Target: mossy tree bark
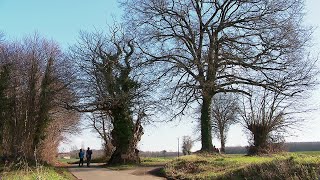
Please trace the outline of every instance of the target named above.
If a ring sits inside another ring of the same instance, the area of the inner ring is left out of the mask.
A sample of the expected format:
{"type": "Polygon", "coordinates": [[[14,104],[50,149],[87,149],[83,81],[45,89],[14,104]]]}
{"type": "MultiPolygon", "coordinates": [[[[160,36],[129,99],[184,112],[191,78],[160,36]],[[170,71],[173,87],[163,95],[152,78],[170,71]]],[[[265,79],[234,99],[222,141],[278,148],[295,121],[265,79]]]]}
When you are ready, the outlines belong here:
{"type": "Polygon", "coordinates": [[[111,104],[113,104],[110,109],[112,113],[112,119],[113,129],[111,133],[112,139],[112,143],[115,148],[115,150],[112,155],[107,164],[117,164],[136,163],[140,163],[140,159],[137,148],[137,145],[140,140],[143,133],[143,129],[141,125],[141,120],[143,117],[143,113],[138,115],[136,122],[133,118],[133,113],[131,110],[133,103],[132,103],[135,97],[132,93],[135,92],[138,87],[138,83],[130,78],[131,69],[132,70],[127,58],[125,66],[121,66],[120,73],[118,77],[114,77],[112,73],[114,69],[108,71],[106,75],[107,78],[114,79],[114,82],[109,85],[111,85],[109,89],[111,93],[115,91],[113,99],[120,99],[120,101],[116,101],[111,104]]]}
{"type": "Polygon", "coordinates": [[[128,110],[120,109],[118,109],[116,115],[115,113],[114,124],[113,122],[114,128],[111,134],[113,139],[112,143],[115,147],[116,148],[109,161],[108,160],[108,164],[124,164],[128,163],[130,164],[132,163],[137,164],[135,163],[140,163],[139,151],[137,149],[137,145],[140,140],[142,135],[143,135],[143,129],[141,125],[141,121],[139,119],[135,124],[128,110]]]}
{"type": "Polygon", "coordinates": [[[41,82],[40,92],[39,103],[39,110],[36,124],[35,125],[35,133],[33,141],[33,149],[37,149],[41,142],[45,137],[45,130],[49,124],[50,120],[50,117],[49,112],[52,108],[52,106],[51,105],[54,99],[54,90],[52,86],[53,82],[54,82],[54,78],[52,74],[53,70],[53,62],[55,61],[51,57],[48,61],[46,69],[44,73],[44,76],[41,82]]]}
{"type": "Polygon", "coordinates": [[[201,115],[200,119],[201,127],[201,142],[202,146],[201,151],[208,151],[208,152],[213,150],[212,139],[212,134],[211,117],[210,119],[211,111],[211,104],[212,96],[208,95],[204,95],[203,98],[203,100],[201,108],[201,115]]]}

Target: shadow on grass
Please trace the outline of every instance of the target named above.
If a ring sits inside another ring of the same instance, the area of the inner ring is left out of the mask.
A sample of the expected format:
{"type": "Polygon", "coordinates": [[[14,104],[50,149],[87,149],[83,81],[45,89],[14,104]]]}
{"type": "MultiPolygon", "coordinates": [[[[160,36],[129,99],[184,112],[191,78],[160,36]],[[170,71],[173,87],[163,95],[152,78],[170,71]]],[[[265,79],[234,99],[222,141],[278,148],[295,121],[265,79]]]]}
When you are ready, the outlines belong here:
{"type": "Polygon", "coordinates": [[[166,177],[164,167],[157,167],[159,168],[155,168],[150,171],[148,171],[149,174],[154,176],[161,177],[166,177]]]}

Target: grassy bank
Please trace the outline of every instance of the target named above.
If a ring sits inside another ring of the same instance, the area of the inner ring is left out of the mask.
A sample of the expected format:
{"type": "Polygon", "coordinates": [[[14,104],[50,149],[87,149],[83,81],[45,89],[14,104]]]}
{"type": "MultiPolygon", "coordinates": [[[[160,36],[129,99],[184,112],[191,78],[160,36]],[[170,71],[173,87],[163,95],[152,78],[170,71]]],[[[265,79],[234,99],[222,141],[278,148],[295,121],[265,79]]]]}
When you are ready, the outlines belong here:
{"type": "Polygon", "coordinates": [[[69,172],[65,169],[61,168],[48,167],[44,166],[40,166],[36,168],[25,168],[16,170],[0,172],[0,179],[3,180],[75,180],[74,176],[69,172]]]}
{"type": "Polygon", "coordinates": [[[320,156],[320,152],[302,152],[298,153],[285,153],[277,155],[267,156],[255,156],[233,155],[197,155],[185,156],[168,163],[165,168],[165,172],[166,176],[172,179],[253,179],[318,179],[319,174],[320,156]]]}

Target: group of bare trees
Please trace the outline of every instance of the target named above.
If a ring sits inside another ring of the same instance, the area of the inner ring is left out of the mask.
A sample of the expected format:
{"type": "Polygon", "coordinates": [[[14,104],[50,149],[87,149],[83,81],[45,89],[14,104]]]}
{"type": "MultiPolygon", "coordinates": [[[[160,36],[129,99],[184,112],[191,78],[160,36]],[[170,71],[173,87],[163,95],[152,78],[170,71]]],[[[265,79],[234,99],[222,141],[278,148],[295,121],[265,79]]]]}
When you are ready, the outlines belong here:
{"type": "Polygon", "coordinates": [[[143,0],[133,1],[127,0],[124,4],[127,14],[126,19],[131,28],[139,32],[140,40],[143,44],[141,48],[150,61],[159,67],[157,72],[167,85],[164,94],[173,106],[181,108],[175,113],[184,115],[195,103],[199,104],[201,111],[200,115],[202,151],[212,151],[212,116],[211,109],[212,101],[219,93],[235,93],[244,95],[248,97],[252,95],[252,89],[274,92],[290,98],[298,95],[312,85],[312,78],[315,74],[314,67],[314,60],[308,59],[305,49],[307,47],[311,32],[309,28],[300,24],[303,17],[303,2],[294,0],[263,0],[259,1],[251,0],[246,1],[230,0],[207,1],[199,0],[143,0]]]}
{"type": "Polygon", "coordinates": [[[300,125],[302,120],[293,116],[306,111],[306,108],[299,107],[300,103],[297,103],[298,98],[284,95],[279,92],[274,92],[263,89],[256,89],[251,92],[251,96],[247,96],[230,94],[219,94],[214,97],[212,104],[212,122],[213,134],[221,141],[221,147],[220,152],[225,153],[225,144],[227,139],[227,135],[229,127],[234,124],[239,124],[249,133],[249,141],[248,154],[264,154],[277,152],[283,150],[283,146],[284,136],[287,135],[287,130],[291,128],[295,128],[300,125]]]}
{"type": "Polygon", "coordinates": [[[0,47],[0,99],[1,103],[0,110],[0,149],[1,155],[14,160],[24,158],[32,161],[41,160],[51,162],[55,159],[57,148],[64,132],[72,131],[76,126],[78,119],[77,113],[69,111],[63,108],[64,102],[72,102],[76,101],[71,84],[72,74],[70,66],[65,60],[63,54],[56,43],[44,39],[37,35],[26,37],[23,41],[12,42],[6,41],[1,42],[0,47]]]}
{"type": "Polygon", "coordinates": [[[197,105],[200,110],[199,119],[201,134],[202,151],[213,151],[212,134],[216,135],[221,140],[222,152],[225,146],[227,130],[231,124],[242,118],[242,124],[253,134],[253,144],[259,149],[264,149],[277,133],[295,121],[288,121],[288,108],[293,100],[314,84],[313,77],[316,73],[314,69],[314,60],[308,59],[306,50],[311,34],[311,29],[300,24],[303,17],[303,2],[294,0],[214,0],[123,0],[125,25],[112,27],[109,37],[102,32],[90,33],[81,33],[79,43],[72,47],[67,59],[54,43],[37,38],[29,39],[21,43],[1,43],[0,80],[1,152],[11,154],[25,154],[29,158],[47,142],[60,136],[50,129],[64,129],[77,120],[77,114],[71,110],[89,114],[91,125],[104,141],[105,146],[111,149],[112,153],[109,163],[113,164],[130,162],[135,163],[140,161],[137,146],[143,134],[142,124],[160,103],[164,109],[173,109],[171,119],[190,113],[197,105]],[[67,115],[69,121],[59,125],[67,115]],[[76,69],[76,76],[69,70],[76,69]],[[74,78],[78,84],[72,87],[74,78]],[[238,99],[246,99],[239,103],[238,99]],[[67,62],[73,62],[72,66],[67,62]]]}

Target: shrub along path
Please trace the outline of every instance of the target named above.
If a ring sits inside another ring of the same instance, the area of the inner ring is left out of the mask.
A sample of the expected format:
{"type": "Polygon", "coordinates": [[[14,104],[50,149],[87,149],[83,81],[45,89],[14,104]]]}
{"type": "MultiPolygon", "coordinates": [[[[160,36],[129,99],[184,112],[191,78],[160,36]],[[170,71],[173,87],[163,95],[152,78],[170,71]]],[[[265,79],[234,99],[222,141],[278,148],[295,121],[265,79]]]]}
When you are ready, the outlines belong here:
{"type": "Polygon", "coordinates": [[[159,180],[166,179],[160,177],[154,176],[152,172],[162,167],[133,167],[129,169],[125,170],[113,170],[106,168],[101,164],[95,163],[93,163],[90,167],[86,167],[85,165],[82,167],[77,167],[79,166],[74,164],[68,167],[69,171],[76,177],[79,179],[84,180],[106,180],[104,179],[113,180],[159,180]]]}

